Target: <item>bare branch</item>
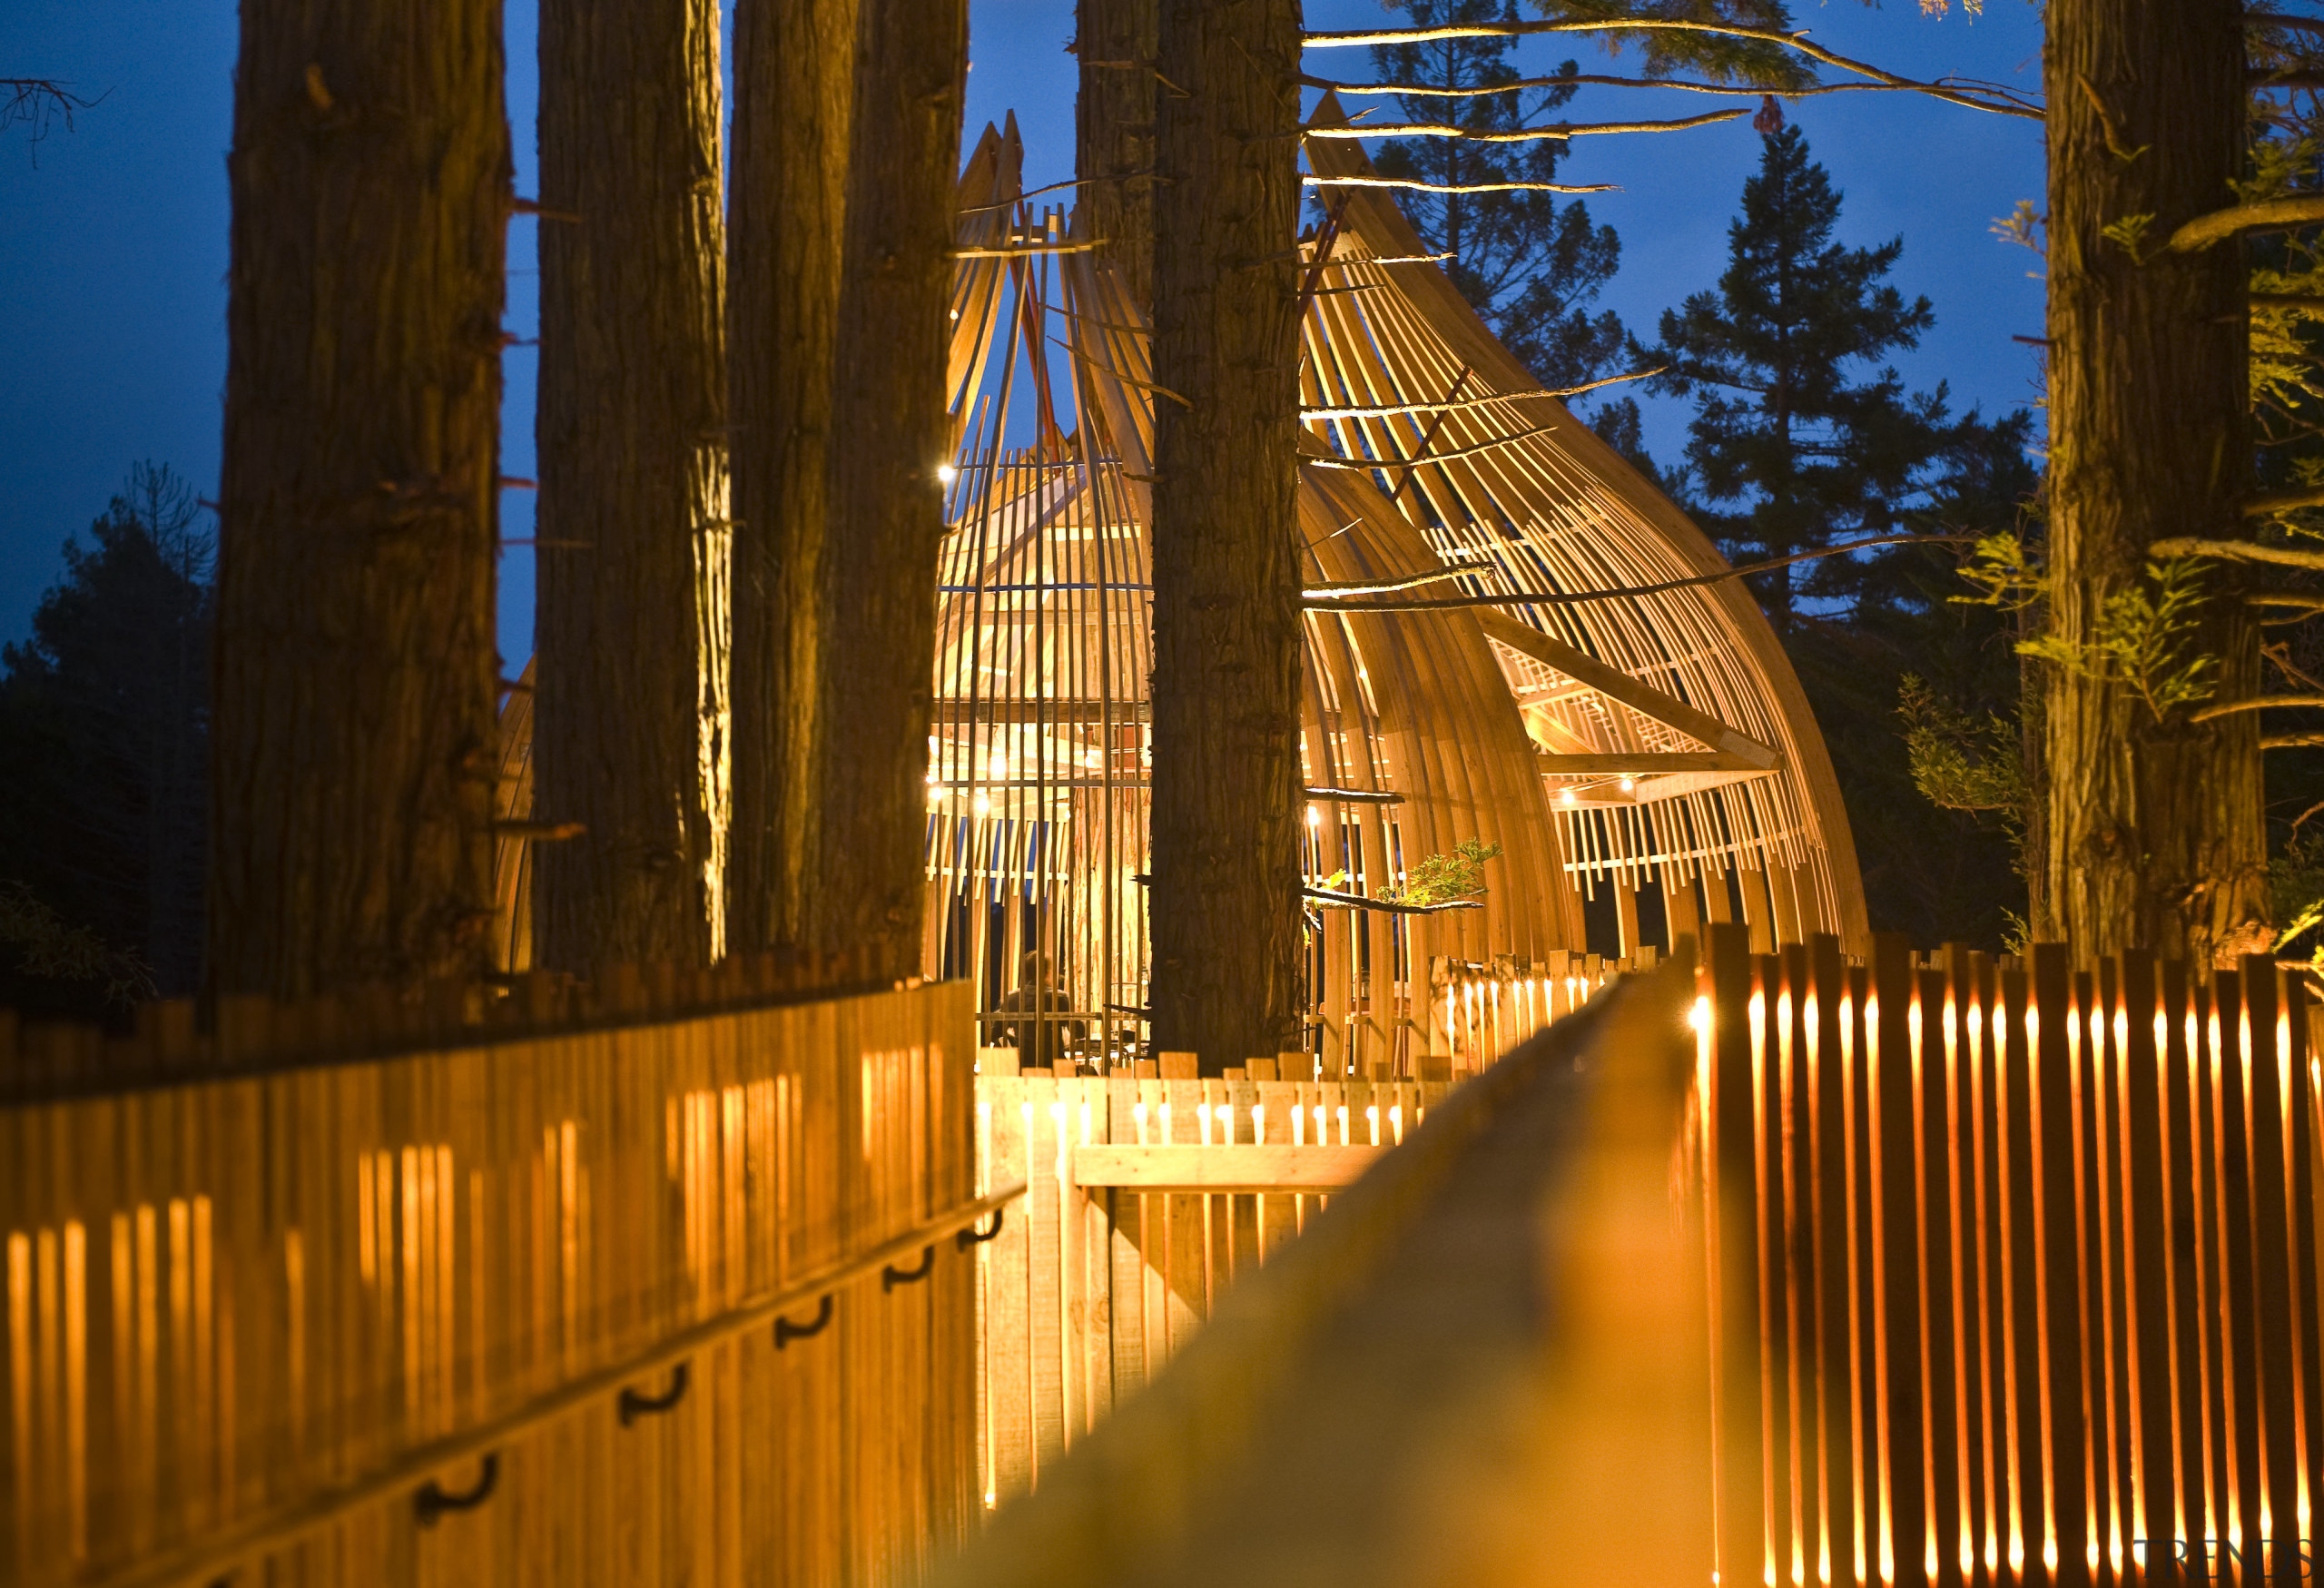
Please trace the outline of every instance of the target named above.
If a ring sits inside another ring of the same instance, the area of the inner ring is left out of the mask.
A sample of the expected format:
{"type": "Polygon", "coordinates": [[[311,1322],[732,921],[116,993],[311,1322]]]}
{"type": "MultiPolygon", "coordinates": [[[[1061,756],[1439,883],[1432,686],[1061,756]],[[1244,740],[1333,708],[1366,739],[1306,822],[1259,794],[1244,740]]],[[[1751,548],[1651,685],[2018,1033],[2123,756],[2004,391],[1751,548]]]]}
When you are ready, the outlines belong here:
{"type": "Polygon", "coordinates": [[[1091,252],[1108,245],[1106,240],[1088,240],[1076,242],[1045,242],[982,247],[954,248],[949,251],[949,257],[956,259],[1009,258],[1091,252]]]}
{"type": "Polygon", "coordinates": [[[2247,232],[2287,229],[2324,222],[2324,193],[2303,193],[2252,203],[2231,206],[2202,215],[2181,225],[2171,236],[2167,248],[2177,252],[2201,252],[2247,232]]]}
{"type": "Polygon", "coordinates": [[[1302,183],[1308,187],[1364,187],[1415,191],[1456,194],[1527,191],[1575,194],[1583,194],[1618,191],[1615,184],[1565,184],[1543,182],[1517,181],[1466,184],[1443,184],[1413,180],[1371,176],[1330,176],[1303,175],[1302,183]]]}
{"type": "Polygon", "coordinates": [[[1426,905],[1403,904],[1312,887],[1303,887],[1302,893],[1305,897],[1335,906],[1397,914],[1418,915],[1462,909],[1482,909],[1483,904],[1474,900],[1459,900],[1426,905]]]}
{"type": "MultiPolygon", "coordinates": [[[[1408,97],[1478,98],[1515,92],[1573,86],[1609,86],[1673,90],[1709,94],[1758,98],[1769,91],[1761,87],[1718,84],[1683,79],[1581,74],[1516,79],[1485,87],[1448,87],[1424,84],[1353,84],[1305,73],[1299,79],[1304,85],[1344,95],[1393,95],[1408,97]]],[[[2037,115],[2041,106],[1999,84],[1947,75],[1926,84],[1909,81],[1825,84],[1771,91],[1786,100],[1866,91],[1921,93],[1932,88],[1966,94],[1982,94],[2021,106],[2037,115]]]]}
{"type": "Polygon", "coordinates": [[[2248,542],[2185,538],[2155,541],[2148,550],[2155,557],[2202,557],[2231,561],[2259,562],[2297,567],[2324,569],[2324,551],[2312,551],[2289,547],[2264,546],[2248,542]]]}
{"type": "Polygon", "coordinates": [[[68,132],[74,131],[74,113],[95,107],[106,95],[91,100],[72,92],[64,81],[42,78],[0,79],[0,132],[21,123],[30,125],[35,164],[37,161],[37,145],[46,138],[51,123],[61,117],[68,132]]]}
{"type": "Polygon", "coordinates": [[[2261,735],[2259,745],[2263,750],[2286,748],[2324,746],[2324,733],[2306,732],[2261,735]]]}
{"type": "MultiPolygon", "coordinates": [[[[1655,584],[1589,591],[1526,592],[1439,598],[1409,602],[1352,603],[1303,593],[1303,607],[1313,610],[1368,613],[1437,611],[1494,606],[1539,605],[1571,605],[1630,598],[1718,583],[1829,556],[1897,544],[1969,544],[1980,538],[1964,534],[1900,534],[1870,538],[1780,558],[1655,584]]],[[[1447,569],[1439,577],[1459,577],[1469,570],[1447,569]]]]}
{"type": "Polygon", "coordinates": [[[1403,459],[1303,458],[1300,462],[1308,466],[1364,472],[1415,469],[1423,465],[1453,460],[1486,452],[1556,429],[1557,425],[1546,424],[1517,433],[1456,449],[1403,459]]]}
{"type": "Polygon", "coordinates": [[[1384,137],[1443,137],[1486,143],[1509,143],[1563,140],[1584,135],[1684,130],[1730,121],[1750,113],[1743,106],[1674,120],[1595,123],[1568,123],[1502,132],[1475,131],[1452,124],[1416,123],[1361,125],[1344,123],[1303,128],[1305,137],[1317,139],[1358,140],[1384,137]]]}
{"type": "Polygon", "coordinates": [[[2244,712],[2289,707],[2324,706],[2324,695],[2268,695],[2208,705],[2192,712],[2191,721],[2201,722],[2244,712]]]}
{"type": "MultiPolygon", "coordinates": [[[[1575,386],[1547,390],[1536,390],[1487,395],[1463,399],[1345,408],[1302,408],[1300,419],[1306,421],[1389,418],[1487,407],[1494,404],[1546,397],[1561,399],[1610,385],[1649,378],[1663,373],[1665,367],[1657,368],[1607,377],[1575,386]]],[[[1401,460],[1386,460],[1363,467],[1405,467],[1432,459],[1418,457],[1401,460]]],[[[1501,445],[1520,438],[1512,436],[1487,445],[1501,445]]]]}
{"type": "Polygon", "coordinates": [[[1310,48],[1403,44],[1461,37],[1516,37],[1546,34],[1652,31],[1688,32],[1769,43],[1892,87],[1915,91],[1968,108],[2038,120],[2043,112],[2013,94],[1998,102],[1907,78],[1838,54],[1807,41],[1806,29],[1792,32],[1663,19],[1631,18],[1571,22],[1552,21],[1463,24],[1432,27],[1309,33],[1304,43],[1310,48]]]}

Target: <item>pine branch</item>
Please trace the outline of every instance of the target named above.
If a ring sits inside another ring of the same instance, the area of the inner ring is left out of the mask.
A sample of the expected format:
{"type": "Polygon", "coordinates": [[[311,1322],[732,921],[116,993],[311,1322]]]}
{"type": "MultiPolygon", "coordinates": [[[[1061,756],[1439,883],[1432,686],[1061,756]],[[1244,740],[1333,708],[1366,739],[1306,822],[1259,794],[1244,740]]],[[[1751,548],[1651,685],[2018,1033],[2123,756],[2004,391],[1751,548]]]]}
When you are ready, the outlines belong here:
{"type": "Polygon", "coordinates": [[[1595,123],[1562,123],[1553,126],[1496,132],[1472,130],[1453,124],[1417,123],[1356,125],[1344,123],[1304,128],[1305,136],[1316,139],[1359,140],[1385,137],[1437,137],[1487,143],[1509,143],[1563,140],[1582,135],[1686,130],[1729,121],[1749,113],[1744,106],[1675,120],[1595,123]]]}
{"type": "Polygon", "coordinates": [[[1806,30],[1791,32],[1674,20],[1637,18],[1576,22],[1557,21],[1461,24],[1429,27],[1309,33],[1304,42],[1310,48],[1406,44],[1463,37],[1519,37],[1537,35],[1649,31],[1684,32],[1768,42],[1891,87],[1914,91],[1969,108],[2039,120],[2043,111],[2014,95],[2000,103],[1907,78],[1838,54],[1807,41],[1806,30]]]}
{"type": "Polygon", "coordinates": [[[2200,252],[2250,231],[2284,230],[2324,222],[2324,193],[2304,193],[2256,202],[2234,205],[2202,215],[2181,225],[2171,236],[2167,246],[2173,252],[2200,252]]]}

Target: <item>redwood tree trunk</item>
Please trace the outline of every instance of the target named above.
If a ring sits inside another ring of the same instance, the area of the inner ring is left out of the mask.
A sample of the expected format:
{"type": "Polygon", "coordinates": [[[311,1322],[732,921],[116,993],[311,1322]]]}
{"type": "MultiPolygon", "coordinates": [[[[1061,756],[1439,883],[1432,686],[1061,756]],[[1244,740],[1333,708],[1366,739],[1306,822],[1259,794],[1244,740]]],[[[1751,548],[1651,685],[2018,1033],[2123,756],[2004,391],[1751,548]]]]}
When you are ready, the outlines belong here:
{"type": "Polygon", "coordinates": [[[967,0],[864,0],[846,209],[844,262],[829,482],[830,522],[812,619],[825,635],[820,695],[816,866],[806,902],[810,947],[826,952],[866,951],[872,976],[899,977],[920,970],[938,558],[944,521],[939,468],[948,460],[946,381],[957,174],[966,66],[967,0]]]}
{"type": "MultiPolygon", "coordinates": [[[[2053,631],[2076,645],[2088,641],[2106,597],[2142,578],[2150,544],[2165,538],[2239,538],[2238,498],[2250,481],[2245,267],[2238,246],[2176,255],[2161,245],[2185,221],[2231,203],[2244,145],[2243,44],[2238,0],[2049,0],[2044,74],[2049,107],[2050,588],[2053,631]],[[2101,229],[2136,215],[2151,215],[2141,261],[2101,229]]],[[[2201,962],[2265,947],[2268,940],[2261,775],[2255,713],[2191,724],[2183,706],[2159,721],[2133,689],[2051,667],[2046,705],[2048,826],[2039,934],[2063,937],[2084,955],[2139,945],[2201,962]]],[[[2214,564],[2197,648],[2219,658],[2217,699],[2249,695],[2257,679],[2256,631],[2238,602],[2233,573],[2214,564]]]]}
{"type": "Polygon", "coordinates": [[[729,226],[729,362],[733,502],[733,795],[727,930],[732,948],[749,952],[805,944],[819,840],[822,659],[828,636],[818,605],[829,518],[826,472],[856,64],[859,0],[738,0],[735,23],[735,103],[729,226]]]}
{"type": "Polygon", "coordinates": [[[1077,105],[1077,177],[1083,181],[1077,192],[1085,232],[1111,243],[1107,257],[1119,268],[1135,303],[1150,307],[1153,297],[1155,117],[1157,84],[1154,74],[1161,0],[1078,0],[1076,34],[1080,78],[1077,105]]]}
{"type": "Polygon", "coordinates": [[[1300,618],[1295,482],[1298,399],[1293,245],[1297,217],[1299,0],[1163,0],[1159,35],[1159,74],[1185,94],[1160,94],[1155,203],[1155,380],[1185,400],[1158,397],[1154,522],[1153,760],[1150,1006],[1157,1048],[1196,1052],[1206,1072],[1297,1046],[1295,991],[1301,937],[1298,895],[1300,618]]]}
{"type": "Polygon", "coordinates": [[[216,990],[300,997],[347,984],[479,975],[492,915],[490,820],[496,765],[494,614],[500,326],[510,165],[499,0],[243,0],[230,182],[232,208],[217,628],[211,965],[216,990]]]}
{"type": "Polygon", "coordinates": [[[555,215],[540,225],[542,336],[537,419],[540,489],[534,773],[537,814],[586,827],[578,840],[543,845],[537,856],[536,939],[540,963],[574,970],[617,961],[704,964],[723,952],[726,708],[726,489],[717,4],[713,0],[579,0],[544,6],[539,23],[541,203],[555,215]]]}

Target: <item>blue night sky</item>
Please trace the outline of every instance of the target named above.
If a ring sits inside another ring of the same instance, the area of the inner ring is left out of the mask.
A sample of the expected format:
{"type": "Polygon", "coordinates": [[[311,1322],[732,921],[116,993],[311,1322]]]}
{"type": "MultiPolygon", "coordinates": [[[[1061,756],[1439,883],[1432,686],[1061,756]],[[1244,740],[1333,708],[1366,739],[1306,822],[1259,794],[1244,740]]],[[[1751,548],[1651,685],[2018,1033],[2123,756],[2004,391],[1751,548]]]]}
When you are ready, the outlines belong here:
{"type": "MultiPolygon", "coordinates": [[[[0,640],[21,637],[41,592],[61,573],[60,544],[100,512],[133,461],[168,462],[207,496],[216,488],[225,354],[226,178],[237,21],[223,0],[5,0],[0,6],[0,75],[55,77],[103,102],[34,148],[21,125],[0,140],[0,640]]],[[[2010,335],[2040,333],[2043,307],[2034,256],[1994,240],[1990,222],[2043,190],[2039,125],[1898,94],[1850,94],[1802,102],[1789,111],[1846,197],[1841,236],[1856,246],[1904,236],[1897,284],[1933,300],[1937,326],[1901,367],[1915,385],[1948,380],[1957,402],[2000,410],[2032,400],[2033,360],[2010,335]]],[[[1686,133],[1586,140],[1564,165],[1565,180],[1620,184],[1589,202],[1623,238],[1623,269],[1603,301],[1650,340],[1659,312],[1716,281],[1742,182],[1757,164],[1758,139],[1740,122],[1686,133]]],[[[1072,0],[973,0],[968,136],[1014,108],[1026,140],[1028,186],[1070,176],[1073,120],[1072,0]]],[[[1849,0],[1794,0],[1795,19],[1828,48],[1922,78],[1950,73],[2038,89],[2040,18],[2030,0],[1990,0],[1984,15],[1925,18],[1911,0],[1872,10],[1849,0]]],[[[507,23],[518,192],[533,192],[534,0],[509,0],[507,23]]],[[[531,475],[532,351],[509,351],[503,470],[531,475]]],[[[1704,108],[1702,98],[1592,89],[1566,113],[1576,120],[1680,116],[1704,108]]],[[[511,548],[502,567],[502,650],[513,662],[530,651],[530,552],[511,548]]],[[[524,335],[537,329],[531,221],[512,226],[508,324],[524,335]]],[[[1306,0],[1311,28],[1372,26],[1384,17],[1377,0],[1306,0]]],[[[1649,447],[1666,461],[1679,450],[1686,410],[1649,403],[1649,447]]],[[[1364,51],[1311,52],[1309,71],[1358,81],[1370,74],[1364,51]]],[[[1538,72],[1590,47],[1581,40],[1528,43],[1518,58],[1538,72]]],[[[504,498],[504,535],[529,534],[530,498],[504,498]]]]}

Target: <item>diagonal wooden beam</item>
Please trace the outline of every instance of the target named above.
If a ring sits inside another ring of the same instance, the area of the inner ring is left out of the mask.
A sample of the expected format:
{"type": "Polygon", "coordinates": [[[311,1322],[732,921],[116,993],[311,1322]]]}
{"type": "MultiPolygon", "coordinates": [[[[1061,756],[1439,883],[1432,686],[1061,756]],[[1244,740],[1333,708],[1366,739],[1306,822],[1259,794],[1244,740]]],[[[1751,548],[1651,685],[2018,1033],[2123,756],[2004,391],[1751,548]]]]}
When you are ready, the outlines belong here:
{"type": "Polygon", "coordinates": [[[1625,752],[1604,754],[1566,754],[1542,751],[1536,755],[1539,771],[1549,774],[1645,778],[1674,774],[1715,773],[1758,773],[1774,770],[1751,759],[1728,751],[1706,752],[1625,752]]]}
{"type": "MultiPolygon", "coordinates": [[[[1771,770],[1782,766],[1780,752],[1587,653],[1502,614],[1481,609],[1478,616],[1488,637],[1581,682],[1655,721],[1695,737],[1733,761],[1715,766],[1682,767],[1666,764],[1654,770],[1771,770]]],[[[1646,760],[1669,762],[1673,756],[1649,757],[1646,760]]]]}

